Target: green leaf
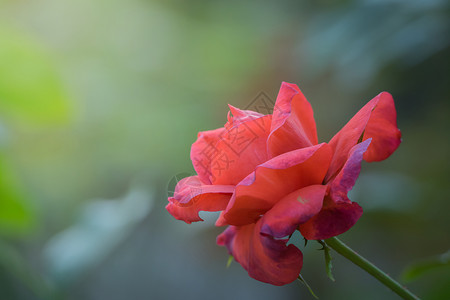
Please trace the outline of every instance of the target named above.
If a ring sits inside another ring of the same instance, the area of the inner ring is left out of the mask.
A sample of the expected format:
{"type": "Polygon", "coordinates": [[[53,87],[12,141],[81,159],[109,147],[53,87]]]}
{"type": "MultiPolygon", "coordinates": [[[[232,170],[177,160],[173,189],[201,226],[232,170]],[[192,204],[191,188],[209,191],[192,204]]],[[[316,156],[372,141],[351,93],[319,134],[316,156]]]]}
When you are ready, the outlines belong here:
{"type": "Polygon", "coordinates": [[[6,161],[0,154],[0,233],[5,234],[13,234],[22,233],[30,229],[32,224],[33,218],[32,212],[28,206],[10,167],[6,161]]]}
{"type": "Polygon", "coordinates": [[[305,285],[311,294],[315,299],[319,299],[317,295],[314,293],[312,289],[309,285],[299,273],[298,281],[299,281],[305,285]]]}
{"type": "Polygon", "coordinates": [[[445,253],[441,255],[434,256],[422,261],[417,262],[412,264],[405,269],[402,275],[402,279],[407,282],[414,280],[426,273],[441,268],[450,267],[450,250],[445,253]]]}
{"type": "Polygon", "coordinates": [[[12,275],[16,278],[39,299],[54,299],[56,294],[54,289],[45,279],[41,274],[37,274],[29,265],[29,264],[19,252],[15,248],[1,240],[0,241],[0,268],[5,272],[12,275]]]}
{"type": "Polygon", "coordinates": [[[318,241],[323,247],[323,248],[318,250],[324,250],[325,263],[327,276],[331,279],[329,280],[335,281],[335,279],[332,273],[332,258],[330,253],[330,249],[327,245],[323,240],[318,240],[318,241]]]}
{"type": "Polygon", "coordinates": [[[43,50],[39,43],[35,41],[30,37],[15,31],[0,27],[0,114],[8,118],[10,117],[24,121],[29,121],[41,123],[51,123],[64,121],[68,118],[69,109],[68,102],[60,79],[49,53],[43,50]]]}
{"type": "Polygon", "coordinates": [[[228,259],[226,267],[229,268],[231,264],[234,259],[234,258],[231,254],[228,259]]]}

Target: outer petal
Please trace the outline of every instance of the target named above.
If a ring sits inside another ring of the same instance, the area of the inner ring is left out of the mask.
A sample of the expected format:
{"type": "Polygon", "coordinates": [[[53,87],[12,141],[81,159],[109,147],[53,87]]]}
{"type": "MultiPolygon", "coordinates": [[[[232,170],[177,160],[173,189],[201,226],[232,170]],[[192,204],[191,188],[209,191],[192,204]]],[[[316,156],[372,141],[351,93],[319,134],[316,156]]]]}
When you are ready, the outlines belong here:
{"type": "Polygon", "coordinates": [[[387,158],[398,146],[400,142],[400,132],[397,128],[396,121],[396,113],[392,97],[388,92],[383,92],[371,100],[332,138],[329,144],[333,149],[334,153],[329,170],[325,179],[328,182],[334,177],[343,165],[351,148],[357,144],[361,137],[364,139],[372,138],[372,142],[367,153],[364,157],[368,161],[381,160],[387,158]],[[386,131],[381,127],[386,126],[386,131]]]}
{"type": "Polygon", "coordinates": [[[363,212],[361,207],[356,202],[340,202],[336,203],[326,196],[324,203],[324,206],[320,212],[305,223],[300,225],[299,229],[301,233],[306,239],[311,240],[325,239],[342,234],[351,228],[361,216],[363,212]]]}
{"type": "Polygon", "coordinates": [[[218,218],[215,223],[215,226],[227,226],[229,225],[224,217],[224,211],[220,211],[222,212],[220,213],[218,218]]]}
{"type": "Polygon", "coordinates": [[[359,175],[361,168],[361,164],[363,157],[363,155],[371,143],[371,138],[358,144],[351,149],[349,153],[348,158],[343,167],[335,178],[329,183],[330,187],[330,196],[334,202],[350,202],[347,196],[347,194],[353,187],[359,175]]]}
{"type": "Polygon", "coordinates": [[[239,183],[223,215],[228,224],[239,226],[256,222],[259,218],[285,196],[297,190],[310,185],[321,184],[328,168],[331,155],[331,149],[326,143],[289,152],[276,157],[257,167],[255,171],[239,183]]]}
{"type": "Polygon", "coordinates": [[[363,140],[372,138],[372,142],[368,149],[364,155],[364,160],[369,162],[374,161],[380,161],[387,158],[397,149],[401,142],[401,133],[397,126],[397,114],[392,96],[386,92],[380,94],[380,100],[372,114],[365,129],[363,140]]]}
{"type": "Polygon", "coordinates": [[[329,184],[330,187],[329,194],[324,202],[321,212],[299,227],[302,234],[306,239],[324,239],[339,235],[350,229],[357,221],[362,214],[362,209],[357,203],[353,203],[348,199],[347,194],[353,187],[360,172],[363,155],[369,146],[371,140],[369,139],[353,147],[350,151],[346,162],[343,167],[334,179],[329,184]]]}
{"type": "Polygon", "coordinates": [[[216,152],[216,144],[220,139],[222,134],[226,131],[225,128],[220,128],[214,130],[199,132],[197,140],[192,144],[190,155],[194,168],[198,175],[200,180],[204,183],[211,184],[211,162],[216,152]]]}
{"type": "Polygon", "coordinates": [[[286,245],[287,239],[275,239],[267,235],[260,233],[261,221],[253,224],[238,227],[232,226],[228,227],[217,239],[217,245],[226,246],[235,260],[240,263],[243,268],[247,270],[249,276],[260,281],[279,286],[287,284],[295,280],[298,276],[302,267],[303,256],[300,250],[293,245],[286,245]]]}
{"type": "Polygon", "coordinates": [[[231,112],[235,115],[228,117],[229,121],[225,126],[226,130],[221,134],[220,139],[215,146],[216,152],[211,161],[211,174],[210,179],[213,184],[218,184],[235,185],[239,182],[254,170],[256,166],[267,160],[267,155],[266,144],[268,135],[270,131],[271,115],[263,116],[255,112],[249,111],[243,111],[230,106],[231,112]]]}
{"type": "Polygon", "coordinates": [[[268,139],[268,152],[270,157],[274,157],[283,153],[298,149],[318,144],[316,126],[311,106],[300,90],[296,85],[283,82],[280,89],[276,102],[273,114],[273,119],[271,129],[271,133],[268,139]]]}
{"type": "Polygon", "coordinates": [[[299,225],[307,221],[321,210],[325,194],[327,190],[327,186],[323,185],[312,185],[298,190],[286,196],[264,215],[262,222],[263,224],[261,230],[262,233],[278,238],[282,238],[288,236],[294,232],[299,225]]]}
{"type": "Polygon", "coordinates": [[[199,211],[219,211],[225,209],[234,190],[234,186],[216,185],[204,185],[200,180],[198,176],[192,176],[182,179],[177,185],[175,191],[174,196],[169,198],[169,203],[166,207],[170,214],[179,220],[182,220],[189,224],[196,221],[203,221],[199,216],[199,211]]]}

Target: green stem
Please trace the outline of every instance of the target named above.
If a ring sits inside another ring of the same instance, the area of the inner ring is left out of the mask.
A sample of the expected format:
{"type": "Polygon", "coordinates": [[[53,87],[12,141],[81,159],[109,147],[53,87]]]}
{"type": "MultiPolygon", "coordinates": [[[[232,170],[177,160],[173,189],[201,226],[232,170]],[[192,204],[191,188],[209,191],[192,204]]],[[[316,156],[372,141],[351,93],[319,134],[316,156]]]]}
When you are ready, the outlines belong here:
{"type": "Polygon", "coordinates": [[[382,283],[404,299],[409,299],[418,300],[419,298],[413,294],[400,284],[384,272],[378,268],[370,262],[358,254],[337,238],[333,236],[332,238],[325,240],[326,244],[337,252],[357,265],[377,279],[382,283]]]}

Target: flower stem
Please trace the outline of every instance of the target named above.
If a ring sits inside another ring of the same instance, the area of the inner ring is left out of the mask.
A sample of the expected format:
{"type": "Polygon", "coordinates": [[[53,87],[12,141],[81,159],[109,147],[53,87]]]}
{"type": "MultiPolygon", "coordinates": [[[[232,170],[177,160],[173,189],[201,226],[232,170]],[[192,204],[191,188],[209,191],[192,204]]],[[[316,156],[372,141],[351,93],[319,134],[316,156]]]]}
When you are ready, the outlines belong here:
{"type": "Polygon", "coordinates": [[[377,267],[354,251],[336,237],[333,237],[325,240],[326,244],[340,254],[354,263],[377,279],[382,283],[404,299],[410,299],[416,300],[420,299],[409,291],[403,286],[377,267]]]}

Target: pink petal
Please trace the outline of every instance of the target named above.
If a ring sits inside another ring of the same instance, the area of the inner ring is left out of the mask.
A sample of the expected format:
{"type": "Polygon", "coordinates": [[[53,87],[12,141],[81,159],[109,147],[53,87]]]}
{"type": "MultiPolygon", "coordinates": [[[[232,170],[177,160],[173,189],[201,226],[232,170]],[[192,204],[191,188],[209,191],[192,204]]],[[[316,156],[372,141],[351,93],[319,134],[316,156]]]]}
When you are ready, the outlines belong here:
{"type": "Polygon", "coordinates": [[[381,160],[386,158],[393,153],[400,143],[400,132],[397,128],[395,107],[390,93],[383,92],[367,103],[331,140],[328,144],[334,149],[334,154],[325,181],[328,182],[335,176],[346,161],[348,153],[352,147],[356,145],[363,135],[363,139],[373,138],[367,153],[363,156],[368,161],[381,160]]]}
{"type": "Polygon", "coordinates": [[[363,155],[371,143],[371,138],[363,142],[358,144],[351,149],[348,155],[348,158],[343,167],[335,178],[329,183],[330,187],[330,194],[333,201],[338,202],[350,202],[347,196],[348,192],[352,189],[359,175],[361,168],[361,164],[363,157],[363,155]]]}
{"type": "Polygon", "coordinates": [[[397,126],[397,114],[392,96],[388,92],[384,92],[379,95],[380,99],[375,109],[372,113],[365,130],[363,140],[372,138],[372,142],[368,149],[364,155],[364,160],[369,162],[374,161],[380,161],[387,158],[397,149],[401,142],[401,133],[397,126]]]}
{"type": "Polygon", "coordinates": [[[263,214],[273,207],[275,204],[285,196],[301,188],[311,185],[321,184],[328,168],[331,155],[331,149],[327,144],[323,144],[288,152],[271,159],[265,163],[258,166],[255,171],[239,183],[223,215],[228,224],[238,226],[253,223],[263,214]]]}
{"type": "Polygon", "coordinates": [[[362,214],[362,209],[357,203],[353,203],[348,199],[347,194],[353,187],[360,172],[363,155],[372,141],[369,139],[353,147],[350,151],[346,162],[343,167],[334,179],[329,183],[330,188],[329,195],[325,198],[324,205],[321,211],[307,222],[299,226],[300,231],[306,239],[324,239],[339,235],[350,229],[355,224],[362,214]]]}
{"type": "Polygon", "coordinates": [[[216,185],[206,185],[201,182],[198,176],[193,176],[182,179],[177,185],[173,197],[169,197],[169,203],[166,208],[170,214],[178,220],[182,220],[189,224],[192,222],[203,221],[199,216],[199,211],[219,211],[225,209],[234,190],[234,186],[216,185]]]}
{"type": "Polygon", "coordinates": [[[228,105],[230,109],[230,110],[227,116],[228,121],[225,127],[232,127],[237,126],[244,122],[256,119],[265,116],[262,114],[254,111],[248,110],[241,110],[231,105],[228,105]]]}
{"type": "Polygon", "coordinates": [[[217,227],[224,226],[228,226],[228,224],[225,218],[224,217],[224,211],[220,211],[222,212],[220,213],[218,218],[215,223],[215,226],[219,226],[217,227]]]}
{"type": "Polygon", "coordinates": [[[310,240],[327,239],[342,234],[351,228],[357,221],[363,213],[362,208],[355,202],[347,203],[349,202],[340,202],[334,203],[329,197],[325,197],[324,206],[320,212],[305,223],[300,225],[299,229],[301,233],[306,239],[310,240]]]}
{"type": "Polygon", "coordinates": [[[334,152],[330,167],[326,176],[325,181],[327,182],[334,176],[335,176],[344,164],[347,159],[350,149],[358,143],[358,141],[363,133],[372,112],[379,100],[379,97],[377,96],[364,106],[330,141],[329,145],[333,148],[334,152]]]}
{"type": "Polygon", "coordinates": [[[221,134],[220,138],[215,147],[217,151],[211,161],[211,174],[210,179],[213,184],[235,185],[252,172],[256,166],[267,160],[267,152],[266,147],[267,137],[269,133],[272,115],[263,116],[257,113],[250,111],[243,111],[230,106],[231,111],[235,116],[228,116],[229,121],[225,126],[226,130],[221,134]]]}
{"type": "Polygon", "coordinates": [[[272,207],[263,217],[261,232],[268,235],[278,238],[286,237],[292,234],[299,225],[307,221],[321,210],[324,197],[328,187],[324,185],[311,185],[298,190],[286,196],[272,207]]]}
{"type": "Polygon", "coordinates": [[[309,103],[298,87],[294,84],[283,82],[280,89],[275,105],[270,135],[268,139],[268,152],[270,157],[274,157],[283,153],[306,147],[312,146],[318,143],[315,121],[313,115],[313,111],[309,103]]]}
{"type": "Polygon", "coordinates": [[[211,184],[211,162],[216,152],[216,143],[220,140],[221,136],[225,131],[225,128],[220,128],[214,130],[199,132],[197,140],[192,144],[190,155],[194,168],[198,175],[201,181],[206,184],[211,184]]]}
{"type": "Polygon", "coordinates": [[[267,235],[260,233],[261,222],[238,227],[230,226],[217,238],[217,244],[223,246],[227,247],[229,252],[234,258],[248,272],[249,276],[257,280],[279,286],[293,282],[298,276],[302,267],[303,256],[300,250],[293,245],[286,245],[287,240],[283,239],[275,239],[267,235]]]}

